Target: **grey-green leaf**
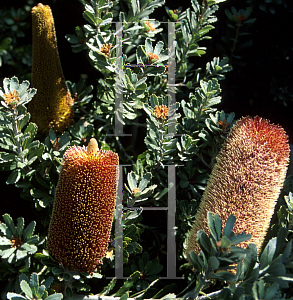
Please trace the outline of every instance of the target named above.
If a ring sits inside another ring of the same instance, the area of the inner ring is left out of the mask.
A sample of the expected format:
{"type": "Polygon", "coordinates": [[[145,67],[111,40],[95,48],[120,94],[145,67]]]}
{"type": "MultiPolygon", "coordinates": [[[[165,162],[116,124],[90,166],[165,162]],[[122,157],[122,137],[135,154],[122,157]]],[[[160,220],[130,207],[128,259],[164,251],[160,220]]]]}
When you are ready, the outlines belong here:
{"type": "Polygon", "coordinates": [[[215,240],[216,242],[218,239],[217,235],[214,224],[213,215],[211,212],[208,212],[207,215],[208,227],[210,231],[211,234],[215,240]]]}
{"type": "Polygon", "coordinates": [[[49,289],[50,286],[54,280],[55,279],[51,276],[47,278],[43,283],[43,285],[47,288],[45,289],[49,289]]]}
{"type": "Polygon", "coordinates": [[[251,239],[252,235],[250,234],[240,233],[242,234],[238,234],[237,236],[230,237],[230,240],[233,245],[236,245],[240,243],[248,240],[251,239]]]}
{"type": "Polygon", "coordinates": [[[217,235],[218,239],[219,240],[221,236],[222,232],[222,221],[218,214],[215,214],[214,217],[214,222],[217,235]]]}
{"type": "Polygon", "coordinates": [[[39,240],[39,236],[35,235],[33,236],[32,236],[26,240],[26,243],[29,244],[36,244],[39,240]]]}
{"type": "Polygon", "coordinates": [[[28,254],[32,254],[36,253],[37,249],[38,248],[34,245],[30,245],[26,243],[25,243],[21,245],[21,249],[24,249],[28,254]]]}
{"type": "Polygon", "coordinates": [[[225,236],[229,237],[231,233],[236,220],[236,217],[232,215],[230,215],[227,220],[226,225],[224,229],[223,236],[225,236]]]}
{"type": "Polygon", "coordinates": [[[30,84],[29,81],[26,80],[24,81],[20,84],[18,89],[19,93],[19,97],[22,97],[26,91],[29,87],[30,84]]]}
{"type": "Polygon", "coordinates": [[[263,269],[272,262],[276,248],[277,238],[272,238],[274,239],[271,239],[265,248],[260,258],[260,269],[263,269]]]}
{"type": "Polygon", "coordinates": [[[59,300],[63,299],[63,295],[60,293],[56,293],[58,294],[54,294],[47,297],[46,300],[59,300]]]}
{"type": "Polygon", "coordinates": [[[10,230],[15,237],[17,235],[15,226],[13,221],[9,214],[4,214],[3,217],[5,223],[10,230]]]}
{"type": "Polygon", "coordinates": [[[211,248],[211,243],[207,235],[203,230],[199,230],[197,233],[197,240],[202,249],[203,250],[207,252],[208,253],[210,252],[211,248]]]}
{"type": "Polygon", "coordinates": [[[27,298],[25,298],[25,297],[15,293],[8,292],[7,294],[7,298],[11,300],[27,300],[27,298]]]}
{"type": "Polygon", "coordinates": [[[32,235],[34,231],[36,224],[35,220],[34,222],[33,220],[26,228],[23,233],[25,243],[26,241],[26,240],[30,238],[32,235]]]}
{"type": "Polygon", "coordinates": [[[14,184],[18,182],[21,177],[21,173],[20,169],[16,169],[12,171],[10,175],[9,175],[7,180],[6,183],[7,184],[14,184]]]}
{"type": "Polygon", "coordinates": [[[10,90],[11,92],[16,91],[18,90],[19,84],[18,78],[14,76],[14,77],[11,78],[10,83],[10,90]]]}
{"type": "Polygon", "coordinates": [[[127,177],[129,186],[131,191],[135,188],[137,187],[137,183],[135,174],[132,170],[128,175],[127,177]]]}
{"type": "Polygon", "coordinates": [[[1,254],[2,258],[5,259],[9,257],[15,252],[16,248],[14,247],[7,249],[2,251],[1,254]]]}
{"type": "Polygon", "coordinates": [[[138,188],[142,191],[146,188],[150,181],[152,176],[151,177],[151,172],[150,174],[149,172],[145,174],[139,184],[138,188]]]}
{"type": "Polygon", "coordinates": [[[208,260],[208,264],[210,269],[215,270],[217,270],[218,269],[220,264],[218,259],[214,256],[211,256],[208,260]]]}
{"type": "Polygon", "coordinates": [[[30,279],[30,286],[34,294],[36,294],[38,290],[39,286],[39,284],[38,275],[36,273],[32,273],[34,274],[31,274],[30,279]]]}
{"type": "Polygon", "coordinates": [[[27,251],[23,250],[17,250],[16,253],[16,259],[18,260],[23,258],[27,256],[27,251]]]}

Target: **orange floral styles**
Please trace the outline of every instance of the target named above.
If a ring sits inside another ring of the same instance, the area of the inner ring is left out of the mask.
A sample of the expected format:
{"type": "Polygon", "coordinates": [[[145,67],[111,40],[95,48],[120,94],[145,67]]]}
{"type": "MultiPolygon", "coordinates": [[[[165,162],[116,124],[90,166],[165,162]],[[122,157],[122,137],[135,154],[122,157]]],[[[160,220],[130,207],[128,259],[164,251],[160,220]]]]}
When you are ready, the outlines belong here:
{"type": "Polygon", "coordinates": [[[73,100],[67,88],[64,77],[60,61],[57,45],[54,21],[50,7],[40,3],[32,9],[32,36],[33,40],[32,67],[32,86],[37,89],[37,93],[30,103],[28,109],[31,114],[32,121],[36,123],[39,131],[46,133],[51,129],[55,131],[62,132],[72,123],[73,117],[73,100]]]}
{"type": "Polygon", "coordinates": [[[155,27],[148,21],[146,21],[145,24],[148,28],[148,32],[151,31],[155,31],[155,27]]]}
{"type": "Polygon", "coordinates": [[[50,222],[48,235],[47,248],[52,256],[70,270],[76,270],[88,272],[93,272],[106,254],[114,215],[116,194],[116,186],[118,178],[118,171],[119,159],[117,154],[110,151],[99,150],[98,145],[95,139],[91,139],[88,147],[78,147],[74,146],[68,149],[64,155],[62,167],[55,195],[52,217],[50,222]]]}
{"type": "Polygon", "coordinates": [[[12,91],[14,92],[9,91],[8,93],[4,94],[5,103],[13,109],[16,107],[17,103],[18,102],[20,101],[19,92],[17,91],[12,91]]]}
{"type": "Polygon", "coordinates": [[[189,234],[187,245],[187,258],[190,251],[200,252],[200,248],[197,242],[196,237],[197,231],[201,229],[209,234],[207,222],[207,212],[217,213],[223,221],[223,229],[230,214],[233,214],[236,218],[236,222],[233,230],[236,235],[243,232],[252,235],[252,239],[239,245],[244,248],[250,243],[255,243],[259,251],[262,245],[274,211],[275,205],[279,195],[286,175],[290,151],[288,142],[288,138],[282,127],[272,124],[267,120],[257,116],[253,118],[246,117],[239,120],[232,128],[218,156],[205,190],[198,211],[196,215],[194,224],[189,234]]]}
{"type": "Polygon", "coordinates": [[[154,111],[155,116],[159,119],[166,119],[168,115],[168,107],[164,105],[156,105],[154,111]]]}
{"type": "Polygon", "coordinates": [[[151,52],[148,54],[150,62],[153,62],[159,59],[159,56],[158,55],[151,52]]]}
{"type": "Polygon", "coordinates": [[[107,56],[107,58],[110,58],[110,50],[112,46],[111,42],[110,44],[103,44],[102,48],[99,49],[101,52],[107,56]]]}
{"type": "Polygon", "coordinates": [[[132,191],[133,196],[134,195],[139,192],[140,192],[142,191],[138,188],[134,188],[132,191]]]}
{"type": "Polygon", "coordinates": [[[13,247],[17,247],[15,248],[19,249],[23,243],[20,237],[18,236],[14,237],[13,235],[11,239],[11,241],[10,239],[12,245],[10,246],[13,247]]]}

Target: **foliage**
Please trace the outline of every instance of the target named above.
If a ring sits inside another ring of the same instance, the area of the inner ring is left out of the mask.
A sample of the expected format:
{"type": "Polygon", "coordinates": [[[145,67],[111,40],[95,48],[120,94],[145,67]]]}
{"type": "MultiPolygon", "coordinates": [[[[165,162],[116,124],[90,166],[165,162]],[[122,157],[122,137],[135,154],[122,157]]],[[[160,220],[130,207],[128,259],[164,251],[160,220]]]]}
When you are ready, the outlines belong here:
{"type": "Polygon", "coordinates": [[[28,80],[19,85],[18,78],[14,77],[10,80],[6,78],[3,82],[3,90],[0,90],[1,103],[2,105],[0,113],[1,113],[1,147],[7,151],[1,153],[1,170],[13,170],[7,180],[7,184],[16,184],[22,177],[30,175],[36,170],[31,170],[30,166],[43,152],[44,145],[37,141],[33,142],[35,136],[37,131],[36,125],[32,123],[28,124],[30,116],[25,106],[32,98],[36,94],[36,89],[28,89],[29,85],[28,80]]]}
{"type": "Polygon", "coordinates": [[[251,47],[253,44],[252,40],[249,37],[251,33],[249,32],[249,28],[253,25],[257,18],[251,18],[252,11],[252,7],[250,6],[245,9],[241,9],[237,11],[235,7],[231,7],[231,11],[226,8],[225,13],[228,19],[227,30],[227,34],[221,38],[225,44],[225,49],[222,50],[226,55],[229,59],[231,64],[236,64],[241,66],[245,66],[245,58],[240,54],[245,53],[246,48],[251,47]]]}
{"type": "Polygon", "coordinates": [[[28,76],[29,71],[28,71],[31,66],[32,52],[32,46],[22,42],[27,33],[27,29],[30,28],[29,17],[30,19],[30,11],[34,2],[33,0],[28,0],[22,2],[26,3],[21,7],[17,8],[11,7],[8,9],[0,9],[0,41],[0,67],[6,65],[12,70],[17,71],[18,77],[28,76]]]}
{"type": "Polygon", "coordinates": [[[22,260],[25,260],[25,264],[29,266],[29,255],[33,254],[38,250],[36,245],[39,241],[39,236],[35,235],[32,235],[34,231],[36,223],[32,221],[24,230],[24,219],[20,217],[17,221],[17,227],[11,218],[7,213],[3,217],[5,223],[1,223],[1,229],[3,237],[2,236],[0,244],[1,248],[1,258],[6,259],[9,264],[19,265],[22,260]]]}
{"type": "Polygon", "coordinates": [[[28,279],[26,275],[24,275],[20,276],[20,285],[21,289],[25,296],[25,297],[21,295],[14,293],[8,293],[6,297],[10,300],[23,299],[30,299],[32,300],[37,298],[38,299],[56,300],[60,300],[64,297],[63,296],[62,294],[58,293],[51,294],[52,291],[48,290],[47,290],[50,286],[53,281],[53,277],[48,277],[44,282],[43,281],[41,286],[39,286],[39,279],[37,274],[33,273],[30,277],[30,279],[28,279]],[[50,292],[50,295],[49,294],[48,292],[50,292]]]}
{"type": "Polygon", "coordinates": [[[288,8],[288,4],[286,0],[263,0],[258,3],[254,3],[257,1],[251,0],[246,1],[250,4],[254,5],[258,5],[258,8],[262,11],[266,12],[267,13],[275,14],[278,7],[279,6],[284,6],[284,8],[288,8]]]}
{"type": "Polygon", "coordinates": [[[246,296],[252,295],[255,299],[259,299],[265,296],[265,299],[280,299],[281,292],[282,288],[289,288],[289,283],[293,281],[293,273],[285,271],[293,268],[292,259],[293,255],[291,241],[284,246],[287,234],[287,230],[283,227],[279,230],[277,237],[271,239],[258,259],[257,249],[255,244],[251,244],[245,249],[236,246],[237,244],[249,239],[252,236],[244,233],[236,235],[232,231],[236,218],[231,215],[228,219],[225,227],[222,232],[221,220],[217,214],[214,216],[209,212],[207,217],[208,221],[208,226],[211,233],[208,237],[205,232],[201,230],[197,232],[197,240],[202,250],[199,255],[191,250],[190,258],[195,274],[196,287],[185,296],[194,297],[202,290],[214,284],[214,279],[229,283],[222,291],[217,291],[218,299],[242,299],[246,296]]]}
{"type": "MultiPolygon", "coordinates": [[[[204,58],[209,51],[212,32],[217,25],[216,11],[223,0],[192,1],[187,9],[179,8],[174,10],[166,6],[164,0],[114,1],[81,0],[85,25],[80,25],[65,37],[76,56],[86,55],[97,77],[89,84],[83,75],[78,83],[67,81],[67,87],[74,99],[74,123],[59,135],[52,130],[46,135],[39,134],[37,124],[31,123],[27,105],[38,91],[29,85],[30,51],[24,50],[31,45],[22,46],[20,53],[27,53],[22,62],[23,70],[15,69],[16,76],[4,79],[0,94],[0,170],[7,172],[6,183],[16,188],[21,197],[13,199],[16,203],[25,203],[26,209],[20,218],[17,208],[3,215],[3,221],[0,225],[0,251],[1,261],[0,274],[2,299],[41,299],[56,300],[77,295],[98,294],[102,297],[173,299],[180,297],[187,299],[214,299],[283,299],[292,296],[292,223],[293,203],[290,184],[287,185],[285,200],[281,198],[278,219],[273,228],[274,236],[267,240],[263,250],[251,244],[245,249],[236,246],[251,237],[246,233],[235,235],[232,230],[236,219],[231,214],[224,229],[218,215],[208,214],[209,236],[203,231],[198,231],[197,238],[202,250],[199,254],[191,251],[189,265],[184,250],[186,238],[191,227],[203,192],[219,151],[235,121],[235,114],[218,109],[225,86],[225,79],[234,66],[243,66],[247,48],[252,46],[248,36],[255,20],[251,7],[237,9],[233,7],[226,9],[227,33],[223,38],[221,52],[224,57],[204,58]],[[107,253],[102,264],[91,274],[69,269],[56,261],[46,250],[46,242],[56,187],[65,151],[73,145],[86,146],[92,136],[96,138],[101,149],[119,152],[121,186],[123,190],[121,216],[117,206],[107,253]],[[176,241],[174,263],[179,280],[163,281],[168,271],[170,247],[167,242],[167,230],[173,230],[176,241]],[[173,186],[176,191],[175,227],[167,228],[168,213],[171,209],[169,195],[173,186]],[[175,29],[176,52],[170,51],[168,43],[168,21],[175,29]],[[123,263],[123,277],[116,275],[115,258],[121,249],[123,263]],[[122,250],[114,229],[120,217],[122,218],[122,250]],[[161,8],[165,12],[164,23],[155,19],[152,14],[161,8]],[[175,166],[175,182],[169,183],[169,166],[175,166]],[[172,71],[173,53],[176,53],[176,71],[172,71]],[[122,124],[123,130],[117,134],[117,126],[122,124]],[[119,96],[124,100],[117,106],[119,96]],[[171,85],[172,75],[176,80],[171,85]],[[118,44],[121,37],[120,51],[118,44]]],[[[24,10],[12,8],[0,11],[0,56],[3,65],[16,66],[19,58],[17,52],[18,40],[29,25],[27,18],[33,3],[28,0],[24,10]]],[[[284,90],[285,97],[277,97],[286,100],[290,98],[290,90],[284,90]]]]}

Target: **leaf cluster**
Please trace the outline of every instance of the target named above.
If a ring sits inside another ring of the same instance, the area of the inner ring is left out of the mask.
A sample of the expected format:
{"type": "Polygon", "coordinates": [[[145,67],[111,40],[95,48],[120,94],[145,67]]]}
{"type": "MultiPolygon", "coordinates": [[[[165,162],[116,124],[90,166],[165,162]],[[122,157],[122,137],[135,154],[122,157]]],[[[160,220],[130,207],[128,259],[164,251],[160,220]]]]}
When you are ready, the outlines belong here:
{"type": "Polygon", "coordinates": [[[291,271],[287,271],[293,268],[292,259],[292,241],[286,243],[287,231],[284,227],[279,230],[278,236],[270,240],[263,251],[260,255],[258,261],[258,254],[255,244],[251,244],[245,249],[236,246],[237,244],[249,239],[251,235],[243,233],[236,235],[233,232],[233,227],[236,220],[234,216],[230,215],[222,232],[221,220],[217,214],[213,215],[208,211],[207,219],[210,232],[209,236],[202,230],[198,231],[197,236],[197,241],[201,249],[200,255],[191,250],[189,257],[195,272],[195,279],[196,285],[194,289],[186,294],[185,297],[195,297],[201,291],[215,284],[214,279],[228,283],[228,286],[221,290],[209,294],[211,297],[217,295],[217,299],[280,299],[282,288],[289,288],[289,283],[293,281],[293,275],[291,271]]]}

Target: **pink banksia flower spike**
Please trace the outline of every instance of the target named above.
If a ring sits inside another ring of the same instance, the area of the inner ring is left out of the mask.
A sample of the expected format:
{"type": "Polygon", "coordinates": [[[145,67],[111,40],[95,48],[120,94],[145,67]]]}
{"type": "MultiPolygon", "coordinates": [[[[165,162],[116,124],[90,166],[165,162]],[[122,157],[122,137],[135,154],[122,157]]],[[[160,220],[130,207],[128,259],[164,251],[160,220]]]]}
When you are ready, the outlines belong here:
{"type": "Polygon", "coordinates": [[[117,154],[110,151],[99,150],[96,139],[91,139],[87,147],[78,147],[74,146],[68,149],[64,155],[62,167],[57,185],[51,221],[50,221],[47,244],[47,249],[52,256],[70,270],[75,270],[84,271],[90,273],[94,271],[98,265],[102,263],[102,259],[106,256],[115,209],[116,191],[116,187],[118,179],[118,171],[119,159],[117,154]]]}
{"type": "Polygon", "coordinates": [[[53,15],[49,6],[40,3],[32,9],[32,37],[33,41],[32,62],[32,86],[37,89],[37,93],[30,103],[28,109],[31,114],[32,121],[36,123],[40,132],[46,133],[51,129],[57,132],[62,132],[72,123],[73,117],[73,100],[70,93],[67,88],[64,77],[60,61],[57,44],[53,15]]]}
{"type": "Polygon", "coordinates": [[[236,222],[233,230],[235,234],[244,233],[253,235],[251,240],[238,244],[245,249],[249,243],[255,243],[259,252],[266,235],[274,209],[284,182],[289,161],[289,154],[290,150],[287,136],[283,128],[278,125],[271,124],[268,120],[257,117],[245,117],[239,120],[232,128],[221,150],[218,155],[210,177],[205,190],[192,228],[189,233],[186,253],[189,260],[189,252],[193,250],[199,255],[200,248],[197,242],[196,235],[198,230],[203,230],[209,235],[207,219],[207,212],[217,213],[223,221],[223,229],[230,214],[236,216],[236,222]]]}

